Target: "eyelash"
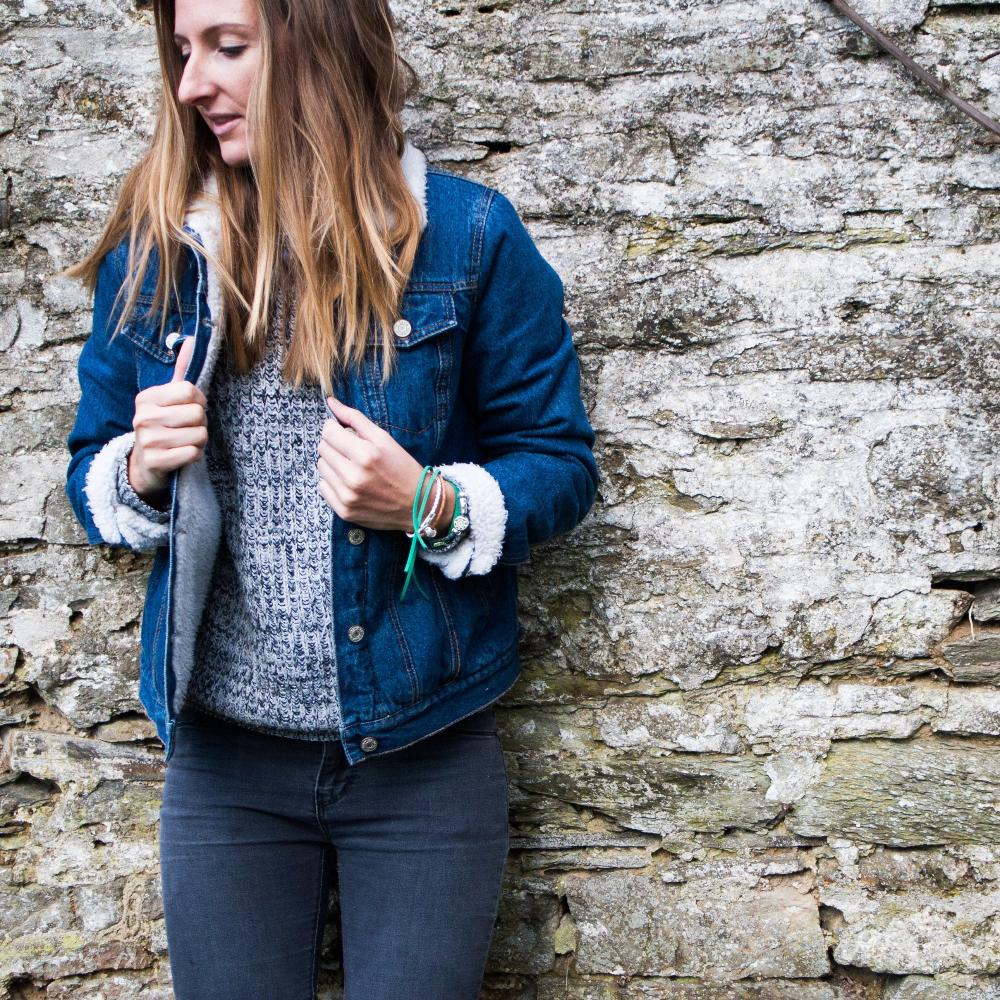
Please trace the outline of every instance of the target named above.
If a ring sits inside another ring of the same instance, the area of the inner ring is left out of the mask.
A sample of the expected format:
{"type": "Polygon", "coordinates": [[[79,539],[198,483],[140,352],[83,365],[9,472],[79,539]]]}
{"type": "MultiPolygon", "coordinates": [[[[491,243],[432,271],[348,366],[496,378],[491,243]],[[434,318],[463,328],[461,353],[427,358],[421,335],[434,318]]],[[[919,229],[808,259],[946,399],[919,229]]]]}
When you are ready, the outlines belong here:
{"type": "MultiPolygon", "coordinates": [[[[234,46],[220,47],[218,51],[224,54],[229,58],[236,58],[246,49],[246,45],[234,46]]],[[[186,63],[189,54],[179,53],[180,61],[182,65],[186,63]]]]}

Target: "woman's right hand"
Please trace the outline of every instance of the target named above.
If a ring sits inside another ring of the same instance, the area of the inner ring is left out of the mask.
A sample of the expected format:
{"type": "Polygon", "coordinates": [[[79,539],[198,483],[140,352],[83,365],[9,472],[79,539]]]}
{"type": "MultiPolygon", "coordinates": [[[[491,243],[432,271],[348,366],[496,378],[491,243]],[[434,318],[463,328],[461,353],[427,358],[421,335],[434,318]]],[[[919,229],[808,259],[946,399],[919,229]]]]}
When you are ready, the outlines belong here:
{"type": "Polygon", "coordinates": [[[194,349],[194,337],[188,336],[181,343],[171,381],[146,388],[136,395],[133,423],[135,442],[128,461],[128,477],[133,489],[145,502],[159,507],[165,499],[171,472],[202,457],[208,437],[206,414],[207,399],[195,384],[184,379],[184,374],[194,349]]]}

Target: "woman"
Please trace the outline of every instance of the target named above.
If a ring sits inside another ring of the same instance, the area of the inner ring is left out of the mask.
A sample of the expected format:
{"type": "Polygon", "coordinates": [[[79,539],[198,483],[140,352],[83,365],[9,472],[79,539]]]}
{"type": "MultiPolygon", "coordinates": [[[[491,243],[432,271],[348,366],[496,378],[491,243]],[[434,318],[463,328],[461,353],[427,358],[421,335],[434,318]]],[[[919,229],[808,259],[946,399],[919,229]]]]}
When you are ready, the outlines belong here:
{"type": "Polygon", "coordinates": [[[574,528],[593,505],[598,478],[560,280],[535,247],[510,202],[494,189],[433,168],[404,136],[399,115],[413,85],[411,68],[398,56],[387,0],[177,0],[153,4],[164,87],[151,148],[128,176],[101,239],[89,257],[71,270],[94,290],[93,329],[79,356],[81,401],[70,436],[67,495],[90,540],[154,553],[142,622],[139,697],[165,747],[167,769],[160,818],[161,879],[171,970],[178,999],[313,997],[332,862],[337,863],[346,1000],[471,1000],[479,994],[508,847],[507,782],[492,705],[518,678],[517,565],[529,560],[529,546],[574,528]]]}

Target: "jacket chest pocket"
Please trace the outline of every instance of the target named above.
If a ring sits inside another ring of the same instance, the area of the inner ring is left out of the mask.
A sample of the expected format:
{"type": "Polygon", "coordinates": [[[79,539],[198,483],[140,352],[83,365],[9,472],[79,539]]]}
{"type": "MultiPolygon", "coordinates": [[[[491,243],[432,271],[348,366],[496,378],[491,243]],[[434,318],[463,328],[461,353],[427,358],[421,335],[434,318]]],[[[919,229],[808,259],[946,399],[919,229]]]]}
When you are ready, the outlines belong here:
{"type": "Polygon", "coordinates": [[[379,423],[405,448],[431,444],[435,446],[446,424],[450,406],[457,326],[454,296],[450,291],[419,292],[405,293],[393,332],[396,355],[393,374],[382,384],[382,362],[379,354],[373,356],[374,385],[379,423]]]}
{"type": "Polygon", "coordinates": [[[162,340],[160,334],[160,315],[152,311],[151,302],[147,301],[140,294],[134,315],[123,327],[120,335],[127,337],[137,348],[136,361],[139,390],[170,381],[173,376],[176,359],[176,352],[165,343],[165,338],[176,331],[191,336],[194,332],[195,311],[194,306],[172,309],[168,314],[162,340]]]}

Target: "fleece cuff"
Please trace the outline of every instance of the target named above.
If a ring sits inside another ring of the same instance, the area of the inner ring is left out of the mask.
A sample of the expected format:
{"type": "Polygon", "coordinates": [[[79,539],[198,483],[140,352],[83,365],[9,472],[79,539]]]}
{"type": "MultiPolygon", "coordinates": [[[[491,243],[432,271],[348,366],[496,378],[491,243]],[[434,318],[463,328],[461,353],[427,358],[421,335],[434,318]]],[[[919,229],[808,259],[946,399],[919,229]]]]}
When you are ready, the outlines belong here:
{"type": "Polygon", "coordinates": [[[137,551],[147,551],[169,542],[169,513],[159,511],[144,504],[152,514],[141,511],[122,497],[119,491],[119,474],[121,463],[125,461],[134,444],[135,435],[133,431],[118,436],[107,442],[92,460],[85,479],[84,491],[93,519],[105,543],[123,545],[137,551]]]}
{"type": "Polygon", "coordinates": [[[439,466],[443,475],[458,482],[467,494],[470,529],[466,538],[450,551],[438,552],[418,547],[417,556],[437,565],[446,576],[452,579],[470,575],[487,574],[497,562],[502,551],[507,518],[507,512],[502,492],[495,478],[481,466],[473,463],[453,463],[439,466]]]}

